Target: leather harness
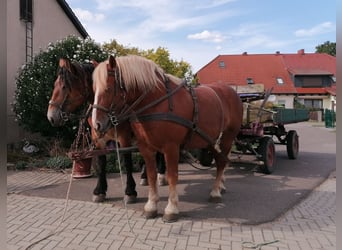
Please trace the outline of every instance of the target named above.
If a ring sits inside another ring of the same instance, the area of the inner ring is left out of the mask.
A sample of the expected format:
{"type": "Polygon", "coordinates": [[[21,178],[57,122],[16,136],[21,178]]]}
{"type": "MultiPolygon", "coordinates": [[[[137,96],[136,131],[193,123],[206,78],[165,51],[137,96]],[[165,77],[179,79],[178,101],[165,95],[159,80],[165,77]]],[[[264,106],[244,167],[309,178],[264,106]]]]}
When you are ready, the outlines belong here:
{"type": "MultiPolygon", "coordinates": [[[[163,81],[166,89],[166,95],[163,96],[155,100],[143,107],[134,111],[133,108],[139,104],[146,95],[148,93],[145,93],[138,98],[131,106],[126,106],[121,110],[120,114],[116,114],[112,109],[108,109],[96,104],[92,106],[107,113],[113,125],[115,126],[124,121],[136,122],[157,121],[155,120],[169,121],[174,122],[183,126],[189,129],[189,131],[186,137],[186,141],[181,147],[185,147],[187,143],[189,143],[195,132],[200,136],[214,149],[220,154],[220,150],[218,146],[222,133],[223,125],[223,113],[222,118],[220,136],[216,140],[207,135],[202,129],[198,127],[198,102],[195,90],[192,86],[188,85],[184,79],[176,88],[172,89],[170,87],[169,80],[165,75],[164,77],[165,81],[163,81]],[[173,113],[173,101],[172,96],[178,92],[183,86],[187,89],[191,95],[193,102],[194,106],[193,113],[193,117],[192,121],[191,121],[173,113]],[[168,99],[169,110],[170,111],[166,113],[164,112],[148,114],[140,114],[144,111],[160,103],[166,99],[168,99]]],[[[115,79],[122,83],[118,86],[120,86],[121,90],[124,90],[124,85],[120,79],[115,79]]],[[[109,74],[115,74],[117,72],[109,72],[109,74]]],[[[119,89],[116,89],[116,94],[119,89]]]]}

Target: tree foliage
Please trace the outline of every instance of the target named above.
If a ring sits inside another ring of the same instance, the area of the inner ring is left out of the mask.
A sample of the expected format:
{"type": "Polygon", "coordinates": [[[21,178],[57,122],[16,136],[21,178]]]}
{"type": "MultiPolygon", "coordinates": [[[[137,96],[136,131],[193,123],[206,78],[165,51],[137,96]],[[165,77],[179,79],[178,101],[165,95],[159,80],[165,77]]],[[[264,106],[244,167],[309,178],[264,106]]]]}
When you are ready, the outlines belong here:
{"type": "Polygon", "coordinates": [[[35,133],[39,133],[44,136],[55,136],[59,135],[63,138],[72,138],[75,133],[75,123],[68,123],[64,126],[59,128],[52,127],[46,117],[49,100],[51,96],[57,71],[59,59],[62,57],[81,63],[88,62],[93,59],[101,62],[107,58],[107,54],[103,52],[100,46],[90,39],[83,40],[75,36],[69,36],[64,39],[53,44],[49,44],[46,50],[41,50],[38,54],[34,56],[33,60],[22,66],[16,79],[16,83],[17,87],[15,93],[13,106],[13,110],[19,125],[27,131],[35,133]]]}
{"type": "Polygon", "coordinates": [[[117,55],[118,56],[122,56],[130,54],[139,55],[147,58],[153,61],[157,64],[164,70],[168,73],[176,76],[180,78],[189,78],[189,76],[192,76],[192,72],[190,64],[183,60],[179,61],[174,60],[170,58],[170,54],[167,48],[159,47],[157,49],[141,50],[136,47],[130,47],[119,44],[116,40],[113,40],[109,43],[104,43],[103,48],[107,51],[117,55]]]}
{"type": "Polygon", "coordinates": [[[316,47],[316,53],[324,53],[334,56],[336,56],[336,42],[334,42],[326,41],[326,42],[317,46],[316,47]]]}

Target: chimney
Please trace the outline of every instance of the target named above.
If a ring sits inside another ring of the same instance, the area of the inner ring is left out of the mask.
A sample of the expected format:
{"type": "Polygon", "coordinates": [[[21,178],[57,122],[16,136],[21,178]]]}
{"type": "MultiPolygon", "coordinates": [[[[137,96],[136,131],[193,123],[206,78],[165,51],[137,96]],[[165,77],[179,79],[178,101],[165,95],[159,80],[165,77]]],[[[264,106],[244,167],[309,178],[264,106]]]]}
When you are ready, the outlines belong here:
{"type": "Polygon", "coordinates": [[[242,55],[247,55],[247,52],[243,52],[242,55]]]}
{"type": "Polygon", "coordinates": [[[280,51],[276,51],[276,55],[280,55],[280,51]]]}
{"type": "Polygon", "coordinates": [[[304,49],[301,49],[297,51],[297,54],[302,55],[304,55],[305,54],[304,49]]]}

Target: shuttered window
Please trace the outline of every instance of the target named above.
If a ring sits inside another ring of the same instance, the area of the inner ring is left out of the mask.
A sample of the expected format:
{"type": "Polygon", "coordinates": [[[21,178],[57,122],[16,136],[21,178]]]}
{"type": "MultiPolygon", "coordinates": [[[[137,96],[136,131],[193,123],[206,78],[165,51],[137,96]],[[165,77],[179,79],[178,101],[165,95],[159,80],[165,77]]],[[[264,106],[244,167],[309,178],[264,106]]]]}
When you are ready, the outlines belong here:
{"type": "Polygon", "coordinates": [[[26,21],[28,22],[32,22],[32,14],[33,16],[32,10],[33,12],[32,4],[32,0],[20,0],[20,20],[26,21]]]}

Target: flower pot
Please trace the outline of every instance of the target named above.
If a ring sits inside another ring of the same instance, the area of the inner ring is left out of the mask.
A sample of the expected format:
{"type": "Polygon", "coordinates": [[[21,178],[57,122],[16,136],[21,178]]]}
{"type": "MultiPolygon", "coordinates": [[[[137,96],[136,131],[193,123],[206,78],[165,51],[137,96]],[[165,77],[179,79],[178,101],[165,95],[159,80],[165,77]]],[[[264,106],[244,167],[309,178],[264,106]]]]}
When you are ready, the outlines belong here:
{"type": "Polygon", "coordinates": [[[73,172],[72,174],[73,178],[86,178],[92,176],[91,172],[92,158],[85,158],[87,159],[77,160],[78,161],[74,160],[73,163],[73,172]]]}

